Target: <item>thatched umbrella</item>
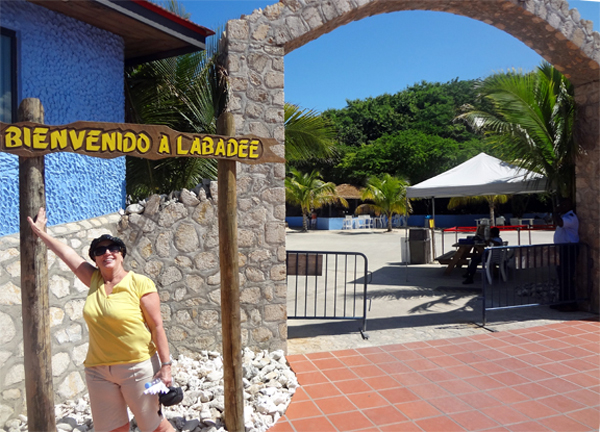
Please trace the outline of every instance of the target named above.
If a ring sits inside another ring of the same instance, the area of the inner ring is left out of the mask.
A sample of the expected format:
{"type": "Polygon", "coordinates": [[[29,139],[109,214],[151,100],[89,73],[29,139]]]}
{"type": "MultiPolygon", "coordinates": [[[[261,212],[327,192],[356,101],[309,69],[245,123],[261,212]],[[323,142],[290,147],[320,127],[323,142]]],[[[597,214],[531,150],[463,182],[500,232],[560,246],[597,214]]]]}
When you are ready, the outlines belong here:
{"type": "Polygon", "coordinates": [[[341,184],[336,186],[336,190],[338,195],[348,201],[353,200],[353,207],[355,210],[358,205],[358,201],[361,201],[362,188],[357,187],[349,184],[341,184]]]}

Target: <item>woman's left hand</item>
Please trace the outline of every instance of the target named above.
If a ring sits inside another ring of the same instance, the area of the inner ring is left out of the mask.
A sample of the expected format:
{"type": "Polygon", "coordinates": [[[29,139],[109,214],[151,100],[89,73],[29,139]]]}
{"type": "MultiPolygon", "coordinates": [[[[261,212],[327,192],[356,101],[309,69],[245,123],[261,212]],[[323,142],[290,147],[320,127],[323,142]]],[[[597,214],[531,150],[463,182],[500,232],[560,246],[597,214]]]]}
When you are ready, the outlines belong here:
{"type": "Polygon", "coordinates": [[[155,373],[154,379],[158,378],[162,380],[164,384],[168,387],[172,385],[171,365],[163,365],[156,374],[155,373]]]}

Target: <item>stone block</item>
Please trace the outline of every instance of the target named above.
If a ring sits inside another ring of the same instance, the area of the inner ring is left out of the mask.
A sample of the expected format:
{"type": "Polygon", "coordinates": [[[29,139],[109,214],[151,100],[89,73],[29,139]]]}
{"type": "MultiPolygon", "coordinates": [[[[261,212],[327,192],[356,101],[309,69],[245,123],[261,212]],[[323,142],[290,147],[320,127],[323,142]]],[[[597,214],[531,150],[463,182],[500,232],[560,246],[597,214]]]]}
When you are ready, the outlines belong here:
{"type": "Polygon", "coordinates": [[[228,39],[233,40],[247,40],[249,37],[249,27],[247,21],[243,20],[231,20],[227,22],[226,31],[228,39]]]}
{"type": "Polygon", "coordinates": [[[260,24],[262,25],[257,26],[257,28],[253,30],[252,35],[252,39],[256,41],[260,41],[265,40],[269,32],[270,27],[269,26],[265,24],[260,24]]]}
{"type": "Polygon", "coordinates": [[[270,273],[271,277],[271,280],[276,281],[285,280],[286,278],[286,268],[285,264],[280,264],[278,265],[274,265],[271,269],[270,273]]]}
{"type": "Polygon", "coordinates": [[[158,279],[159,284],[164,287],[167,287],[178,281],[182,280],[183,277],[181,271],[175,267],[169,267],[162,273],[161,273],[158,279]]]}
{"type": "Polygon", "coordinates": [[[256,287],[252,287],[250,288],[242,289],[240,295],[240,303],[253,304],[255,305],[258,304],[261,298],[261,293],[260,288],[256,287]]]}
{"type": "Polygon", "coordinates": [[[273,338],[273,334],[270,329],[263,327],[262,327],[252,330],[252,337],[255,342],[262,343],[266,342],[273,338]]]}
{"type": "MultiPolygon", "coordinates": [[[[50,325],[52,327],[59,325],[63,322],[65,314],[63,310],[59,308],[55,307],[50,307],[49,309],[50,325]]],[[[4,329],[4,324],[3,326],[0,318],[0,327],[4,329]]],[[[0,338],[0,344],[1,342],[1,336],[0,338]]]]}
{"type": "Polygon", "coordinates": [[[6,265],[5,268],[11,277],[15,278],[19,278],[21,274],[21,262],[22,261],[18,260],[14,262],[6,265]]]}
{"type": "Polygon", "coordinates": [[[212,252],[203,252],[198,254],[194,257],[194,261],[196,269],[203,271],[211,271],[218,270],[219,266],[219,260],[216,254],[212,252]]]}
{"type": "Polygon", "coordinates": [[[89,345],[88,343],[84,343],[84,344],[76,346],[72,351],[72,357],[73,363],[77,366],[81,366],[85,360],[87,353],[89,345]]]}
{"type": "Polygon", "coordinates": [[[145,264],[144,269],[145,274],[149,276],[152,280],[156,279],[162,270],[163,266],[163,262],[158,260],[153,260],[145,264]]]}
{"type": "Polygon", "coordinates": [[[195,226],[191,224],[187,223],[181,223],[177,228],[174,235],[174,244],[177,249],[181,252],[193,252],[197,250],[200,244],[197,232],[195,226]]]}
{"type": "Polygon", "coordinates": [[[70,281],[64,278],[57,275],[50,276],[49,284],[49,288],[51,293],[56,297],[60,299],[67,296],[70,292],[70,281]]]}
{"type": "Polygon", "coordinates": [[[176,202],[177,203],[172,203],[164,208],[159,214],[157,222],[159,226],[167,228],[171,227],[175,222],[187,217],[188,215],[188,211],[186,207],[182,203],[176,202]]]}
{"type": "Polygon", "coordinates": [[[287,319],[287,310],[286,305],[282,304],[270,304],[265,306],[265,321],[283,321],[287,319]]]}
{"type": "Polygon", "coordinates": [[[263,272],[260,270],[256,268],[251,267],[246,269],[245,274],[249,281],[254,282],[261,282],[265,280],[265,276],[263,272]]]}
{"type": "Polygon", "coordinates": [[[147,217],[153,216],[159,212],[160,208],[161,199],[160,195],[154,194],[149,197],[146,201],[144,212],[147,217]]]}
{"type": "Polygon", "coordinates": [[[83,308],[86,300],[71,300],[65,304],[65,308],[64,309],[66,313],[69,317],[71,321],[79,320],[83,318],[83,308]]]}
{"type": "Polygon", "coordinates": [[[16,335],[16,327],[14,322],[10,315],[6,314],[7,313],[0,312],[0,327],[3,331],[0,331],[0,346],[4,345],[13,340],[16,335]]]}
{"type": "Polygon", "coordinates": [[[281,222],[271,222],[266,224],[265,229],[265,239],[267,243],[274,244],[278,244],[285,243],[285,225],[281,222]]]}
{"type": "Polygon", "coordinates": [[[219,312],[212,310],[205,310],[200,312],[198,319],[198,323],[201,328],[206,329],[212,329],[218,326],[220,322],[219,317],[219,312]]]}
{"type": "Polygon", "coordinates": [[[6,373],[4,381],[4,387],[8,387],[13,385],[24,381],[25,379],[24,365],[21,362],[10,367],[6,373]]]}
{"type": "Polygon", "coordinates": [[[172,239],[172,235],[170,231],[163,231],[157,236],[155,244],[156,246],[156,252],[159,257],[165,258],[170,256],[171,245],[172,239]]]}
{"type": "Polygon", "coordinates": [[[197,206],[200,202],[200,200],[190,191],[184,188],[181,192],[179,198],[182,203],[187,206],[197,206]]]}
{"type": "Polygon", "coordinates": [[[69,354],[65,352],[61,352],[56,354],[52,356],[52,375],[55,377],[62,375],[68,368],[71,363],[71,360],[69,354]]]}
{"type": "Polygon", "coordinates": [[[17,286],[11,282],[9,282],[0,286],[0,305],[4,305],[8,306],[13,305],[21,305],[21,289],[17,286]]]}
{"type": "Polygon", "coordinates": [[[83,381],[79,372],[72,372],[67,378],[60,383],[58,387],[57,392],[63,399],[72,399],[85,390],[85,386],[83,381]]]}

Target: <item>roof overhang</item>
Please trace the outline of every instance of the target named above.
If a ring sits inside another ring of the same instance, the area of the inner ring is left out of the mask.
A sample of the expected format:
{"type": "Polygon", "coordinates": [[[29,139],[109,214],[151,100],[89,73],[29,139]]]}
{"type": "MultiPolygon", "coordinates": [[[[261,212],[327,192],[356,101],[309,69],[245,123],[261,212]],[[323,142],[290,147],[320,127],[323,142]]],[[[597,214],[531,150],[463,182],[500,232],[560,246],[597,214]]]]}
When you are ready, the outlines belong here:
{"type": "Polygon", "coordinates": [[[157,5],[145,0],[28,0],[28,1],[118,35],[123,38],[125,46],[125,64],[131,65],[178,55],[204,50],[206,37],[213,35],[213,31],[182,18],[157,5]]]}

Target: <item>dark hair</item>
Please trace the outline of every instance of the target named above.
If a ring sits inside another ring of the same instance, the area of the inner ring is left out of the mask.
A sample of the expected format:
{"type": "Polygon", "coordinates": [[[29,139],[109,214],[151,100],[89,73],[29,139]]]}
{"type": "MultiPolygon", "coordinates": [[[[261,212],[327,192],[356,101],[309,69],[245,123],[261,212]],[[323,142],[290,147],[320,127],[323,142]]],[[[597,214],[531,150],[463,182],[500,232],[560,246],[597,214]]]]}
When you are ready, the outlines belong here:
{"type": "Polygon", "coordinates": [[[497,227],[492,227],[490,230],[490,235],[493,237],[499,237],[500,233],[500,229],[497,227]]]}
{"type": "Polygon", "coordinates": [[[100,242],[105,241],[110,241],[116,244],[120,247],[123,258],[126,256],[127,251],[126,246],[123,241],[119,238],[109,234],[105,234],[93,240],[91,243],[88,253],[93,262],[95,261],[95,257],[93,253],[96,248],[100,242]]]}

